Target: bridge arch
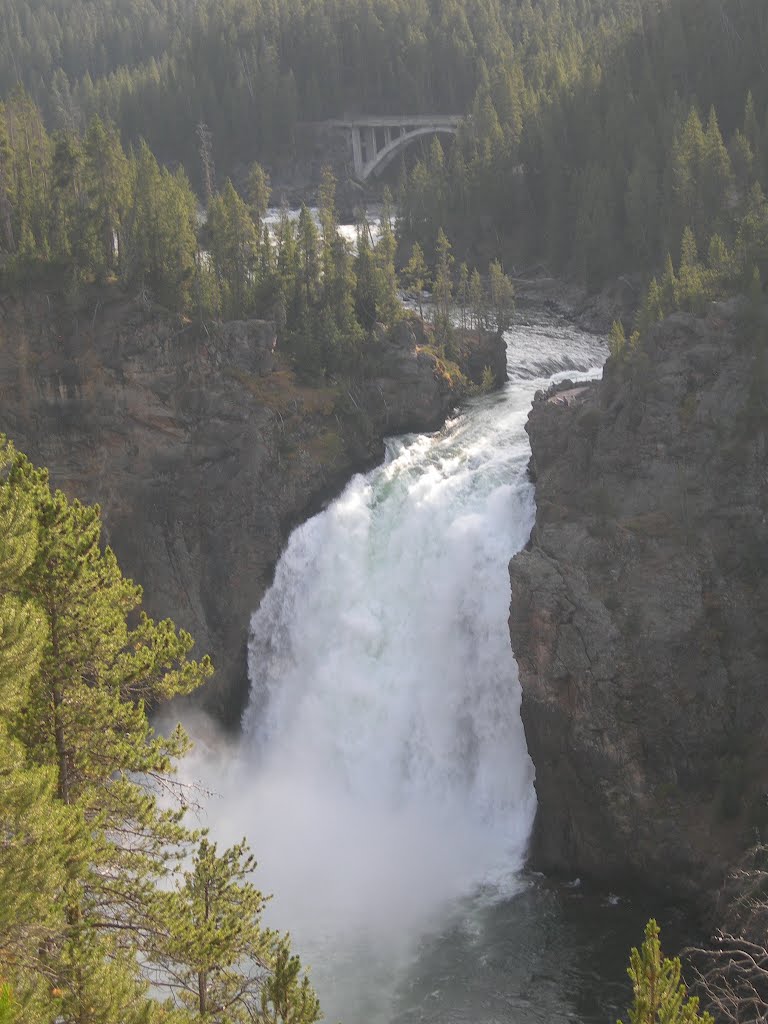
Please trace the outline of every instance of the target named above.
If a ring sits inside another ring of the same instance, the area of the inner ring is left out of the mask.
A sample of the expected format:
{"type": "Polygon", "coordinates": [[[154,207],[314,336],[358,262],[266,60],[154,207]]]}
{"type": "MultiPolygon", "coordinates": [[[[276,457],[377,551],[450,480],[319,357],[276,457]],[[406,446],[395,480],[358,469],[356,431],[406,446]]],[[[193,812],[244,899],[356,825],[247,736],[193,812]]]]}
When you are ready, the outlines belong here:
{"type": "Polygon", "coordinates": [[[327,127],[342,128],[350,134],[354,174],[359,181],[365,181],[372,176],[378,176],[392,161],[399,154],[415,140],[428,135],[456,135],[464,116],[459,114],[417,115],[360,115],[350,119],[326,121],[327,127]]]}
{"type": "Polygon", "coordinates": [[[371,176],[378,177],[394,159],[408,147],[416,139],[431,135],[456,135],[458,130],[457,126],[424,126],[415,128],[400,135],[393,139],[380,150],[373,159],[369,161],[363,166],[360,178],[363,182],[371,176]]]}

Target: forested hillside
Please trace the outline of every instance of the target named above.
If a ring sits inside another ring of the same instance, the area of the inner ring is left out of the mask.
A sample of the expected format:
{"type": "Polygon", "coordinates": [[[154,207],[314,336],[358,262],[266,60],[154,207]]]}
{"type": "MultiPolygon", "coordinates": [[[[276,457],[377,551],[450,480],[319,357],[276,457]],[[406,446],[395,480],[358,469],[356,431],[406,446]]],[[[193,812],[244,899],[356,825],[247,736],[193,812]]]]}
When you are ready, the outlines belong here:
{"type": "MultiPolygon", "coordinates": [[[[72,311],[83,304],[88,287],[120,286],[139,297],[147,312],[156,304],[200,324],[213,319],[236,320],[253,317],[275,321],[279,345],[303,377],[357,376],[377,358],[376,325],[393,326],[404,312],[398,296],[394,218],[386,196],[377,239],[363,217],[359,222],[354,250],[338,231],[334,177],[327,171],[319,190],[318,221],[304,205],[295,220],[284,209],[273,231],[265,221],[270,192],[269,181],[259,163],[251,166],[246,185],[247,202],[227,179],[219,192],[209,186],[205,196],[205,218],[199,223],[199,202],[182,168],[173,173],[160,165],[144,141],[126,153],[115,129],[94,116],[83,135],[76,130],[47,133],[40,111],[26,94],[17,90],[6,104],[0,103],[0,291],[19,292],[35,286],[64,294],[72,311]]],[[[473,328],[503,325],[510,303],[510,286],[497,266],[486,290],[479,283],[474,293],[473,328]]],[[[440,295],[434,327],[443,355],[452,355],[450,245],[444,235],[433,278],[440,295]]],[[[431,279],[427,266],[404,279],[420,289],[431,279]]]]}
{"type": "Polygon", "coordinates": [[[768,13],[759,0],[683,0],[630,3],[625,0],[526,0],[516,3],[429,4],[382,0],[362,6],[350,0],[201,3],[165,0],[118,6],[5,0],[0,13],[0,86],[8,97],[19,79],[38,103],[46,128],[83,134],[95,113],[116,125],[124,146],[144,137],[161,163],[183,164],[193,183],[203,190],[197,124],[205,121],[212,134],[212,156],[221,181],[235,168],[243,191],[249,161],[291,151],[296,123],[355,111],[466,111],[471,116],[450,159],[444,161],[435,147],[432,159],[417,164],[402,195],[402,235],[432,255],[439,227],[482,262],[493,254],[519,266],[540,261],[597,288],[619,270],[662,268],[669,252],[679,273],[683,230],[690,226],[703,259],[716,233],[730,250],[713,257],[728,263],[744,214],[761,219],[760,197],[749,189],[766,181],[766,87],[761,61],[768,35],[768,13]]]}
{"type": "MultiPolygon", "coordinates": [[[[614,36],[638,6],[625,0],[484,0],[436,2],[425,0],[320,0],[146,0],[132,4],[4,0],[0,6],[0,96],[7,95],[19,80],[42,107],[48,128],[83,128],[95,112],[116,122],[126,143],[143,136],[161,161],[181,161],[195,180],[198,173],[196,126],[202,120],[212,129],[215,162],[224,176],[255,158],[266,162],[291,147],[297,122],[340,116],[346,112],[465,112],[489,82],[503,92],[513,64],[531,81],[553,84],[564,74],[559,62],[575,68],[593,31],[614,36]]],[[[512,105],[521,80],[513,78],[512,105]]]]}
{"type": "Polygon", "coordinates": [[[753,260],[762,267],[766,211],[763,196],[768,174],[767,83],[763,63],[768,37],[768,8],[759,0],[676,0],[672,4],[636,6],[643,18],[628,21],[620,34],[594,33],[576,61],[567,52],[554,55],[545,78],[534,77],[517,59],[507,70],[509,88],[490,80],[449,166],[436,159],[415,167],[403,195],[403,220],[407,235],[424,243],[438,223],[466,246],[506,252],[508,263],[546,262],[554,272],[573,275],[596,288],[621,271],[662,268],[669,252],[677,268],[696,257],[690,242],[718,277],[733,278],[734,263],[751,278],[753,260]],[[684,229],[693,234],[681,256],[684,229]]]}

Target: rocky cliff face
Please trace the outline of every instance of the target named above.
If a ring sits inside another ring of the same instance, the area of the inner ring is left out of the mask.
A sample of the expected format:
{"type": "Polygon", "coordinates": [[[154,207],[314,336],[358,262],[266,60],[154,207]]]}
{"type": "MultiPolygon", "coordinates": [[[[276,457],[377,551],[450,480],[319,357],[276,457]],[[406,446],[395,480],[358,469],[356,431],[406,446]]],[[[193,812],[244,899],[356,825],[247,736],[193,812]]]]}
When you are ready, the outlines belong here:
{"type": "MultiPolygon", "coordinates": [[[[124,572],[144,585],[146,609],[155,617],[169,616],[195,636],[198,651],[210,653],[218,670],[203,700],[229,723],[236,724],[247,693],[245,651],[250,615],[259,602],[290,529],[317,508],[355,472],[382,458],[384,434],[437,429],[458,397],[450,377],[424,344],[427,340],[419,323],[401,323],[392,336],[380,335],[374,373],[363,385],[313,387],[301,385],[279,360],[272,324],[256,321],[232,323],[202,332],[159,313],[152,315],[114,293],[92,297],[88,309],[71,314],[41,298],[6,303],[0,311],[0,428],[35,462],[49,467],[53,485],[80,499],[102,504],[106,541],[115,549],[124,572]]],[[[505,373],[504,342],[488,336],[478,341],[481,365],[492,364],[505,373]]]]}
{"type": "Polygon", "coordinates": [[[511,562],[511,635],[523,689],[522,715],[536,775],[539,808],[531,854],[536,867],[618,883],[635,880],[684,895],[713,894],[728,866],[766,825],[768,780],[768,431],[764,331],[744,326],[734,307],[714,306],[706,320],[678,314],[658,326],[641,351],[621,365],[609,360],[602,382],[564,387],[536,399],[529,421],[538,515],[529,547],[511,562]]]}

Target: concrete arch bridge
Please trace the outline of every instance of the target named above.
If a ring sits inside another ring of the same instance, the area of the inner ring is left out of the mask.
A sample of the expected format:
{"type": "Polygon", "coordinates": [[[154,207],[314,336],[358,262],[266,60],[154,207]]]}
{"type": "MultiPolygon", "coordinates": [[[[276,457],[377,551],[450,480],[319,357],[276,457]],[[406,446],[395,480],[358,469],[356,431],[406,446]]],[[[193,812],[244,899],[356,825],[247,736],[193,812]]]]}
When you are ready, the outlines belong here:
{"type": "Polygon", "coordinates": [[[354,174],[359,181],[365,181],[382,173],[387,166],[416,139],[429,135],[444,134],[456,134],[463,115],[418,115],[360,116],[349,119],[343,119],[326,122],[331,126],[347,129],[351,136],[354,174]]]}

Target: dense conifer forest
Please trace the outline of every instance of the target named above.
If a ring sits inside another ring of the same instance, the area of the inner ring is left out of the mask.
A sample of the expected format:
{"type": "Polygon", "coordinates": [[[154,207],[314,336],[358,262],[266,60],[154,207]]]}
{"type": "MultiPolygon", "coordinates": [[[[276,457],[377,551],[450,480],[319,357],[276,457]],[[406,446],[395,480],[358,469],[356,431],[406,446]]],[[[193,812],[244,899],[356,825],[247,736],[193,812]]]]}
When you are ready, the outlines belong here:
{"type": "MultiPolygon", "coordinates": [[[[240,197],[224,186],[210,222],[214,253],[224,214],[237,217],[236,198],[247,200],[247,169],[255,156],[268,161],[291,150],[297,123],[356,111],[459,111],[469,116],[448,156],[436,145],[412,169],[398,192],[404,259],[415,241],[433,263],[438,229],[443,228],[460,256],[484,268],[493,256],[518,269],[538,262],[597,289],[622,270],[661,275],[681,275],[693,256],[689,237],[683,254],[683,232],[690,228],[704,294],[750,283],[761,260],[768,98],[761,62],[768,31],[768,16],[758,0],[639,0],[549,0],[482,4],[322,3],[229,1],[225,4],[154,1],[132,5],[3,2],[1,14],[0,90],[6,95],[0,145],[20,151],[13,125],[24,122],[27,167],[43,166],[51,149],[51,184],[28,184],[38,206],[45,189],[78,191],[78,160],[93,161],[94,131],[103,131],[114,154],[122,144],[135,179],[139,161],[150,176],[148,145],[158,162],[158,186],[168,223],[189,223],[193,200],[187,179],[159,168],[182,166],[200,194],[206,191],[198,125],[209,125],[211,158],[222,179],[235,168],[240,197]]],[[[177,309],[189,307],[194,258],[191,232],[183,232],[174,256],[155,256],[156,291],[177,309]]],[[[215,260],[217,285],[196,284],[198,310],[237,316],[244,311],[242,286],[221,287],[221,259],[215,260]]],[[[11,235],[9,158],[0,172],[0,212],[6,251],[22,247],[11,235]]],[[[43,213],[30,210],[39,247],[67,250],[66,228],[50,226],[50,240],[42,242],[43,213]]],[[[675,301],[691,307],[691,286],[685,285],[675,301]]],[[[124,188],[113,191],[113,208],[126,201],[124,188]]],[[[125,254],[138,266],[126,232],[125,254]]],[[[255,282],[262,298],[275,287],[255,282]]],[[[68,198],[55,200],[64,216],[68,198]]]]}
{"type": "Polygon", "coordinates": [[[141,3],[4,0],[0,6],[0,97],[21,82],[40,106],[49,128],[84,130],[93,113],[116,123],[126,144],[143,137],[162,162],[180,162],[198,180],[196,125],[204,121],[212,130],[214,161],[224,177],[253,159],[268,163],[277,153],[290,151],[297,123],[357,112],[467,112],[489,83],[501,84],[512,67],[521,68],[536,88],[548,88],[563,72],[560,62],[573,73],[593,32],[609,36],[619,32],[636,5],[625,0],[495,0],[431,3],[426,0],[377,0],[363,5],[356,0],[199,0],[145,0],[141,3]]]}
{"type": "Polygon", "coordinates": [[[762,61],[768,34],[768,9],[756,0],[679,0],[675,3],[636,5],[621,31],[582,37],[582,49],[553,54],[544,77],[531,75],[524,62],[515,61],[481,90],[455,152],[447,164],[436,150],[414,168],[402,193],[403,234],[425,246],[439,224],[466,249],[505,251],[508,263],[523,266],[543,260],[553,272],[574,277],[597,289],[622,271],[665,274],[667,291],[673,288],[672,269],[687,278],[675,301],[690,309],[723,289],[749,286],[756,268],[761,280],[765,277],[767,93],[762,61]]]}
{"type": "MultiPolygon", "coordinates": [[[[145,142],[125,152],[116,129],[94,115],[84,132],[59,130],[49,134],[37,104],[19,87],[0,108],[0,236],[4,252],[0,266],[0,285],[11,292],[37,286],[62,292],[73,310],[83,301],[85,288],[116,284],[141,297],[148,310],[154,304],[201,324],[207,320],[264,317],[275,321],[281,347],[304,377],[357,376],[376,353],[374,325],[392,325],[404,314],[398,294],[394,213],[386,192],[377,237],[361,214],[354,247],[340,234],[335,205],[336,181],[327,171],[319,188],[317,220],[305,205],[295,218],[284,208],[272,229],[265,220],[270,194],[269,179],[259,164],[251,165],[243,198],[227,178],[221,190],[206,189],[203,211],[183,169],[172,171],[160,165],[145,142]]],[[[473,295],[473,329],[502,326],[512,299],[508,282],[497,266],[487,288],[479,284],[473,295]]],[[[442,314],[436,317],[437,343],[450,350],[452,325],[447,306],[453,294],[448,241],[443,234],[434,276],[442,298],[442,314]]],[[[402,279],[420,291],[431,279],[427,266],[414,278],[410,267],[402,279]]]]}

